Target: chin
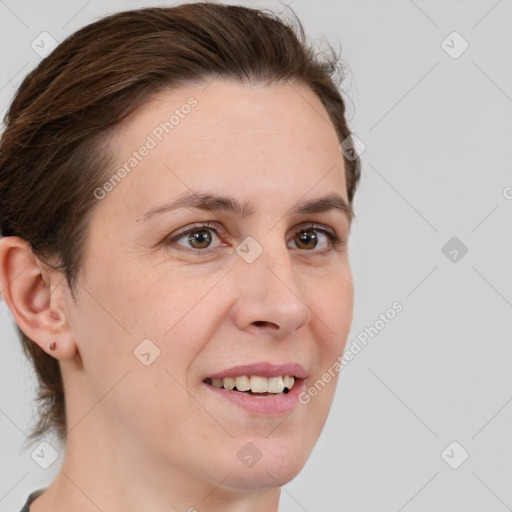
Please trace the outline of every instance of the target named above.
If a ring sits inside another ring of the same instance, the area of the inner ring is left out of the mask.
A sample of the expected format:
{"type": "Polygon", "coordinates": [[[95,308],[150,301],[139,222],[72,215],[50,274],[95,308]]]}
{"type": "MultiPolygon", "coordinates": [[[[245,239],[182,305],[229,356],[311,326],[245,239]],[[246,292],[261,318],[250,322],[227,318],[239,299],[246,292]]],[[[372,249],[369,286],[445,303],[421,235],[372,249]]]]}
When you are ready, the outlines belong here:
{"type": "Polygon", "coordinates": [[[305,446],[307,443],[292,438],[287,441],[282,439],[256,439],[252,445],[249,440],[238,453],[239,457],[226,484],[231,487],[240,490],[260,490],[279,487],[291,481],[302,469],[310,454],[310,450],[306,450],[305,446]]]}
{"type": "Polygon", "coordinates": [[[239,469],[237,473],[233,472],[226,481],[227,487],[241,491],[245,490],[250,491],[254,491],[280,487],[286,484],[296,477],[304,465],[304,463],[296,464],[288,462],[280,465],[272,464],[265,464],[258,467],[239,469]]]}

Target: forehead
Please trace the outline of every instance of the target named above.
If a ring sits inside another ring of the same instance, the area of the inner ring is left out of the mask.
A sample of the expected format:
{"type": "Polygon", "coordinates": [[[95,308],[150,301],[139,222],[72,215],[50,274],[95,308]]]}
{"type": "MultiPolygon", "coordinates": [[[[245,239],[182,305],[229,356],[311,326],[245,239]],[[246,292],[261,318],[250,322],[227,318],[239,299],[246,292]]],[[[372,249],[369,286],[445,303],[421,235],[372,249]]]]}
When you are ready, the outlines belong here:
{"type": "Polygon", "coordinates": [[[120,202],[123,210],[131,215],[139,213],[162,200],[169,200],[187,191],[206,190],[236,194],[252,203],[259,203],[266,197],[270,200],[279,190],[296,200],[313,188],[318,194],[335,191],[346,198],[343,158],[338,149],[337,135],[320,101],[309,88],[301,84],[282,84],[267,86],[242,85],[230,82],[216,80],[208,85],[182,87],[176,90],[160,92],[138,110],[124,120],[115,134],[116,161],[109,177],[124,167],[125,171],[108,195],[109,202],[120,202]]]}

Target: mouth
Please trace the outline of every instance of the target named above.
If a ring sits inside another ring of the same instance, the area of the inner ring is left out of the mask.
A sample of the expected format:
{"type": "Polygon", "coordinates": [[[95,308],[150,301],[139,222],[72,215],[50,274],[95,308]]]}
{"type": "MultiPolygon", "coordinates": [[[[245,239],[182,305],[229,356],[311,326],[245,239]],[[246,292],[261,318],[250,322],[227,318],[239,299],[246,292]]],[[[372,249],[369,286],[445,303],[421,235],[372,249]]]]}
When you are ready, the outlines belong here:
{"type": "Polygon", "coordinates": [[[295,382],[295,376],[291,376],[287,375],[283,376],[268,377],[260,376],[247,376],[243,376],[219,378],[205,378],[204,383],[220,389],[220,388],[253,396],[263,397],[268,396],[278,396],[289,393],[294,386],[295,382]]]}
{"type": "Polygon", "coordinates": [[[260,364],[240,366],[206,377],[203,381],[207,389],[219,398],[256,415],[279,415],[290,411],[298,402],[298,396],[303,388],[306,377],[306,373],[303,367],[297,364],[288,364],[278,366],[260,362],[260,364]]]}

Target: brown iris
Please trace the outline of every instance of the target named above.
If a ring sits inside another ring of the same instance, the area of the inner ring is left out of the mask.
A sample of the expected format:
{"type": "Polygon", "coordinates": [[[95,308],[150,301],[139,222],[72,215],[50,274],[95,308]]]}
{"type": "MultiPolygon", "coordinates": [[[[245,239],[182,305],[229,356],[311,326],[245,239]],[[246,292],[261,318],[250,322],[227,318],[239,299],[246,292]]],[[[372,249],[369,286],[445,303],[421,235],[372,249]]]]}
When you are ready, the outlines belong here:
{"type": "Polygon", "coordinates": [[[191,243],[194,248],[201,249],[207,248],[210,244],[212,240],[211,234],[208,230],[205,229],[201,230],[197,230],[189,234],[188,239],[191,243]],[[191,242],[196,242],[200,245],[195,245],[191,242]]]}
{"type": "Polygon", "coordinates": [[[308,249],[313,249],[317,244],[317,236],[314,229],[308,229],[306,230],[302,230],[294,237],[298,247],[308,249]],[[303,243],[306,247],[301,246],[303,243]],[[310,244],[314,242],[312,246],[310,244]]]}

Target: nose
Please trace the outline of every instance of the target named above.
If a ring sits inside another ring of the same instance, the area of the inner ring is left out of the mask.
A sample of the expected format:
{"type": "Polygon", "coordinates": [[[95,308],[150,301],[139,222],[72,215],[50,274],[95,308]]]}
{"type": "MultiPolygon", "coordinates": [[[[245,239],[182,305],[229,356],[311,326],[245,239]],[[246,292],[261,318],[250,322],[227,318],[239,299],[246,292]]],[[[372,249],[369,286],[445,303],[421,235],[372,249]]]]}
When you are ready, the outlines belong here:
{"type": "Polygon", "coordinates": [[[288,336],[310,322],[312,317],[312,313],[308,304],[304,284],[300,282],[300,277],[294,269],[289,250],[285,245],[278,244],[273,247],[264,247],[262,253],[250,264],[241,257],[233,270],[237,300],[234,307],[234,319],[239,329],[260,334],[265,330],[274,337],[278,336],[282,338],[288,336]]]}

